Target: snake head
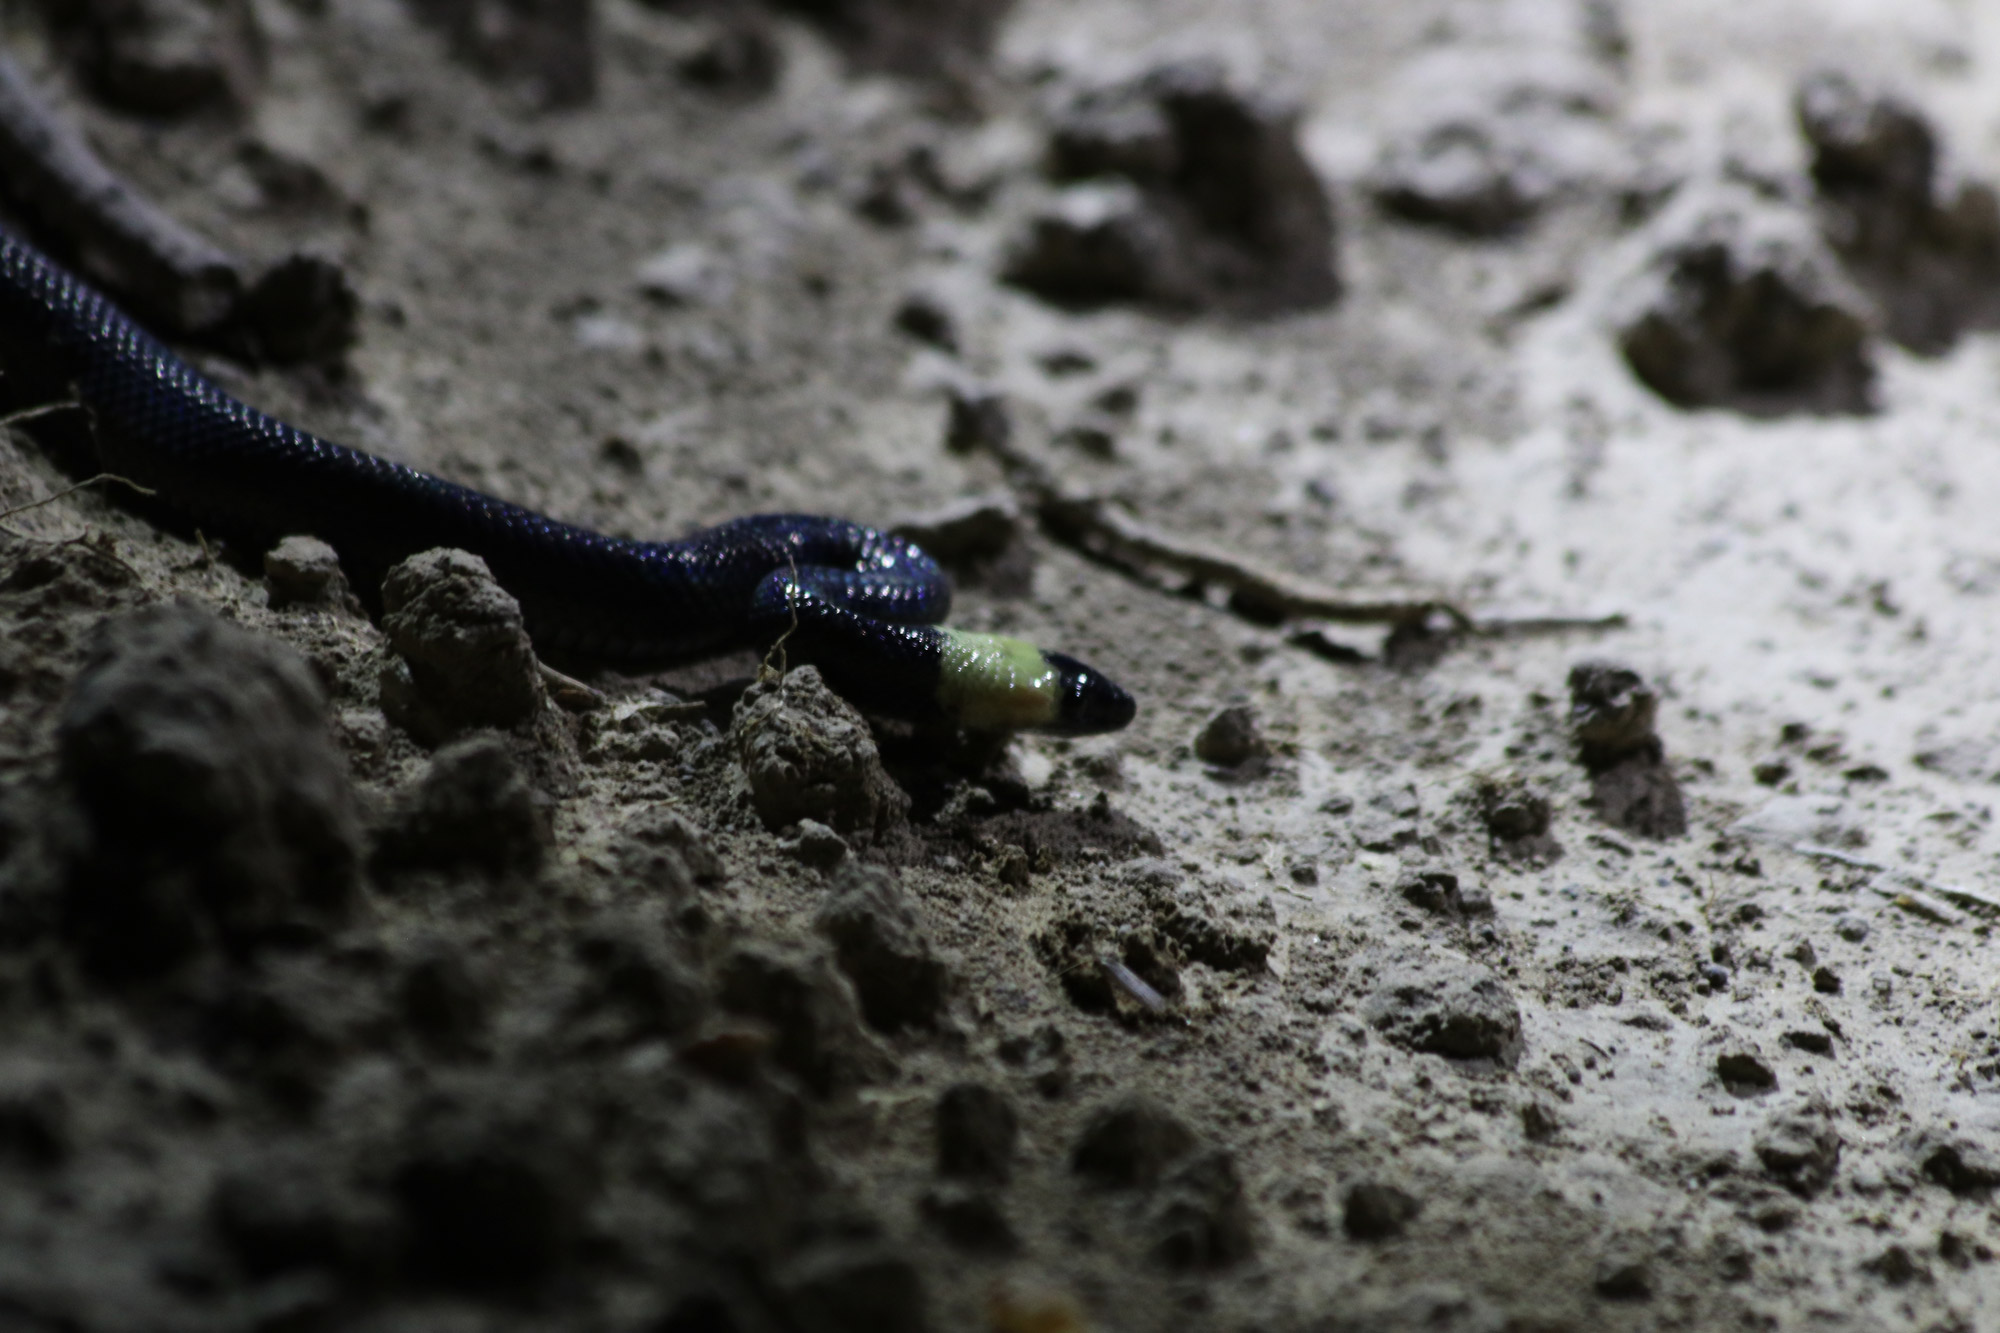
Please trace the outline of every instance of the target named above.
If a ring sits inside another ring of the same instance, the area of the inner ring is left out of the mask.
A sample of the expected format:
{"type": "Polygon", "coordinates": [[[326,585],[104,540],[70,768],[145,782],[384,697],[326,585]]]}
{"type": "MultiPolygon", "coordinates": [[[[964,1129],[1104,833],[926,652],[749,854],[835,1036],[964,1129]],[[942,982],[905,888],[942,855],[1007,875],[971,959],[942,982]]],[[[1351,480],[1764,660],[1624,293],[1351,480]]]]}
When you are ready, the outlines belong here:
{"type": "Polygon", "coordinates": [[[1055,720],[1047,725],[1047,729],[1071,735],[1098,734],[1122,729],[1132,721],[1136,713],[1136,702],[1133,696],[1102,673],[1067,655],[1050,652],[1042,655],[1059,674],[1055,720]]]}

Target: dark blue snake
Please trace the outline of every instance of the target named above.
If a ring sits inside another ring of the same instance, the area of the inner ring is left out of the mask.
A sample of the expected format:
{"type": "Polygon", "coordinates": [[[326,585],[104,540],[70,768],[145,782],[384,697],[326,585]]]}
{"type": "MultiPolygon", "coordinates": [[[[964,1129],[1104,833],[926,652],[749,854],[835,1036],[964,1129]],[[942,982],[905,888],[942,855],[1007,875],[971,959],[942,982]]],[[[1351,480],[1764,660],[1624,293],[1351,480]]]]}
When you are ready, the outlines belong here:
{"type": "Polygon", "coordinates": [[[943,628],[950,584],[932,557],[905,539],[841,519],[791,514],[745,516],[676,541],[639,541],[602,535],[303,432],[240,402],[203,377],[95,290],[19,239],[0,231],[0,334],[11,372],[50,376],[48,400],[74,395],[88,414],[101,467],[142,484],[195,523],[260,543],[305,533],[332,544],[360,588],[375,588],[390,565],[426,549],[453,546],[479,555],[520,605],[529,633],[543,655],[626,666],[656,665],[734,646],[767,647],[783,637],[789,660],[816,664],[833,688],[867,712],[982,730],[1037,728],[1080,734],[1117,730],[1135,715],[1133,698],[1102,674],[1071,658],[1011,638],[943,628]]]}

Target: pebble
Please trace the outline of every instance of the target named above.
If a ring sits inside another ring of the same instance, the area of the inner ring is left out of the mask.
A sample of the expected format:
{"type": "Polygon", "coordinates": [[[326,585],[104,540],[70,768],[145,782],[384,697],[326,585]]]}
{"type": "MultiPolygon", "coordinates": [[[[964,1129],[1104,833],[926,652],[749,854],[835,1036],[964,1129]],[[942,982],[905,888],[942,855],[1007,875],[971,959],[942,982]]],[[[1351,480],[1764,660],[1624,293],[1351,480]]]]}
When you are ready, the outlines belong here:
{"type": "Polygon", "coordinates": [[[832,893],[817,915],[817,928],[831,941],[837,961],[853,985],[868,1024],[886,1033],[912,1027],[935,1028],[943,1017],[952,985],[951,971],[938,955],[915,901],[890,870],[851,861],[837,877],[832,893]]]}
{"type": "Polygon", "coordinates": [[[955,355],[961,349],[956,317],[942,300],[929,292],[910,293],[899,303],[893,318],[893,325],[900,332],[946,353],[955,355]]]}
{"type": "Polygon", "coordinates": [[[1776,1089],[1778,1081],[1776,1073],[1757,1052],[1744,1047],[1732,1047],[1718,1054],[1714,1066],[1718,1077],[1729,1090],[1739,1095],[1756,1095],[1776,1089]]]}
{"type": "Polygon", "coordinates": [[[338,921],[355,898],[361,833],[344,763],[332,742],[325,698],[313,671],[294,650],[184,605],[160,605],[102,623],[56,724],[61,777],[86,832],[73,858],[61,912],[64,931],[92,969],[104,975],[141,975],[171,966],[215,937],[237,948],[277,930],[338,921]]]}
{"type": "Polygon", "coordinates": [[[362,608],[350,589],[334,549],[324,541],[308,536],[287,537],[265,553],[262,564],[269,605],[274,609],[301,606],[334,609],[358,615],[362,608]]]}
{"type": "Polygon", "coordinates": [[[814,819],[801,819],[796,825],[791,835],[780,842],[779,847],[785,854],[806,865],[823,870],[837,866],[849,856],[850,848],[846,840],[831,828],[814,819]]]}
{"type": "Polygon", "coordinates": [[[483,559],[460,550],[438,549],[416,555],[389,570],[383,586],[383,629],[395,656],[383,665],[380,680],[382,707],[393,721],[427,744],[438,744],[465,730],[482,727],[509,729],[533,721],[547,705],[538,665],[516,600],[496,583],[483,559]]]}
{"type": "Polygon", "coordinates": [[[1232,705],[1219,711],[1205,724],[1194,743],[1195,754],[1202,762],[1228,768],[1236,768],[1269,755],[1270,745],[1263,735],[1255,710],[1247,705],[1232,705]]]}
{"type": "Polygon", "coordinates": [[[948,392],[948,419],[945,440],[947,449],[954,454],[1004,451],[1011,444],[1013,436],[1013,416],[1006,397],[998,391],[976,386],[954,385],[948,392]]]}
{"type": "Polygon", "coordinates": [[[342,264],[327,256],[301,252],[290,255],[257,274],[235,302],[225,338],[250,360],[285,365],[318,364],[336,367],[358,340],[360,299],[342,264]]]}

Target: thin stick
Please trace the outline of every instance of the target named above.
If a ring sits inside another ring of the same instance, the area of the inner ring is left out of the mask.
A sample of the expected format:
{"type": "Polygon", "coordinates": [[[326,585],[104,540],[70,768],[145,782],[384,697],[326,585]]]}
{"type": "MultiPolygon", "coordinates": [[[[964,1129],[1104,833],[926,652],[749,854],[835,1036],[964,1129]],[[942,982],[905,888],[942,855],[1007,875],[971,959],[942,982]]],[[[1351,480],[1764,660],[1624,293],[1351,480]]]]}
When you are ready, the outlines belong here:
{"type": "Polygon", "coordinates": [[[0,520],[4,520],[25,512],[47,505],[84,489],[100,483],[116,483],[127,487],[144,496],[154,496],[156,491],[121,475],[109,473],[101,473],[56,491],[45,497],[1,511],[0,520]]]}
{"type": "Polygon", "coordinates": [[[1005,441],[988,439],[983,446],[1001,465],[1011,486],[1022,496],[1045,532],[1057,542],[1093,560],[1141,578],[1163,567],[1193,582],[1227,591],[1232,612],[1262,624],[1315,620],[1354,624],[1415,625],[1436,614],[1445,617],[1456,631],[1482,637],[1621,628],[1628,622],[1622,614],[1582,617],[1552,616],[1474,618],[1441,598],[1361,600],[1263,568],[1205,544],[1170,536],[1147,526],[1101,495],[1066,494],[1044,463],[1005,441]]]}

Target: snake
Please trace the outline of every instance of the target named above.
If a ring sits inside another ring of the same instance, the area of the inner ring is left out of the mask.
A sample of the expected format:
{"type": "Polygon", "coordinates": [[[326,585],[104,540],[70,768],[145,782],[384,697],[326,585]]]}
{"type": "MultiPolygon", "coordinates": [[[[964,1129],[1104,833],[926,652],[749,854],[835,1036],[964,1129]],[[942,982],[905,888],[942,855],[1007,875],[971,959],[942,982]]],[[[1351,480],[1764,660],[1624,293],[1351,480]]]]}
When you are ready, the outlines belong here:
{"type": "Polygon", "coordinates": [[[328,542],[358,589],[374,589],[396,563],[433,548],[458,548],[483,559],[497,583],[515,598],[538,655],[617,667],[650,668],[735,648],[783,646],[786,662],[815,665],[831,688],[867,714],[988,733],[1033,729],[1080,736],[1122,729],[1137,712],[1133,696],[1092,666],[1017,638],[944,626],[952,588],[937,559],[905,537],[840,518],[791,513],[746,515],[674,540],[642,540],[600,533],[303,431],[241,401],[201,374],[104,295],[22,239],[0,228],[0,342],[15,371],[65,387],[85,413],[100,466],[155,493],[159,502],[205,529],[257,544],[303,534],[328,542]]]}

